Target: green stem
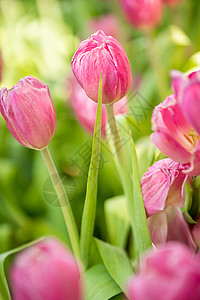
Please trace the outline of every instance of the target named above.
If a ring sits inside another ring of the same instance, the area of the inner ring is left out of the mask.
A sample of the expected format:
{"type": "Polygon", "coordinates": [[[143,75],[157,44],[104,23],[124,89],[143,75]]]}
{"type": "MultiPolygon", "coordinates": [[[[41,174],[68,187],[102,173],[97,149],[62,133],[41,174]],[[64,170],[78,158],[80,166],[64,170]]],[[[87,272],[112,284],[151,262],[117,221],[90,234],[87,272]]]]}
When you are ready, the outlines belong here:
{"type": "Polygon", "coordinates": [[[100,158],[101,134],[101,127],[102,105],[102,74],[99,85],[98,103],[96,117],[94,132],[92,150],[91,160],[89,170],[87,184],[87,188],[85,201],[82,218],[81,227],[81,236],[80,240],[81,252],[81,257],[84,264],[85,269],[87,269],[89,263],[89,259],[92,240],[94,228],[96,212],[97,194],[98,178],[98,174],[100,158]]]}
{"type": "Polygon", "coordinates": [[[63,185],[56,168],[49,152],[48,148],[46,148],[40,151],[48,170],[52,181],[56,191],[65,222],[68,232],[72,248],[75,255],[79,260],[80,258],[80,253],[79,236],[75,220],[71,208],[68,197],[65,190],[63,185]]]}
{"type": "Polygon", "coordinates": [[[149,58],[154,74],[156,80],[157,88],[158,91],[162,101],[167,97],[169,89],[167,83],[168,81],[163,69],[161,66],[161,64],[158,59],[158,55],[156,49],[153,36],[152,37],[152,32],[148,31],[146,35],[147,40],[147,44],[149,56],[149,58]]]}
{"type": "Polygon", "coordinates": [[[109,104],[111,105],[106,105],[106,110],[109,127],[111,132],[111,137],[112,135],[114,149],[115,151],[116,157],[115,157],[119,175],[121,180],[125,195],[126,195],[128,209],[129,211],[131,224],[133,232],[134,232],[134,209],[133,194],[131,176],[129,171],[128,164],[125,153],[119,133],[117,125],[113,108],[113,104],[109,104]]]}

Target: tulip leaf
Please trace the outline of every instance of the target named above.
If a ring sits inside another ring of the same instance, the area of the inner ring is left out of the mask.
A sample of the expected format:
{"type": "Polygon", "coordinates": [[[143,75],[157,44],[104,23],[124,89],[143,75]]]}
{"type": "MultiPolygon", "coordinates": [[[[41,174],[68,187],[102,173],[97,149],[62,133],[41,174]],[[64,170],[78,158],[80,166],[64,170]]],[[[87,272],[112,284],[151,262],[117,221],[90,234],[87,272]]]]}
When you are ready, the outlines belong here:
{"type": "Polygon", "coordinates": [[[107,300],[121,293],[121,289],[120,288],[114,281],[111,277],[103,264],[99,264],[94,266],[86,271],[85,275],[86,293],[86,300],[107,300]]]}
{"type": "Polygon", "coordinates": [[[124,195],[120,196],[119,196],[108,199],[105,202],[104,208],[105,210],[105,216],[108,234],[109,236],[109,240],[111,244],[124,248],[126,246],[130,225],[129,216],[127,207],[126,200],[124,195]]]}
{"type": "Polygon", "coordinates": [[[109,244],[98,239],[95,239],[102,259],[104,263],[106,268],[111,276],[114,280],[120,287],[125,294],[126,292],[126,286],[127,282],[131,276],[133,276],[134,272],[129,259],[125,251],[119,247],[113,246],[109,244]]]}
{"type": "Polygon", "coordinates": [[[195,224],[196,223],[191,216],[190,217],[189,211],[192,205],[192,189],[190,185],[186,181],[184,188],[185,195],[184,210],[184,216],[187,222],[191,224],[195,224]]]}
{"type": "Polygon", "coordinates": [[[83,211],[81,227],[81,238],[80,238],[81,256],[82,260],[86,269],[88,266],[89,258],[92,239],[96,212],[97,193],[98,179],[98,174],[100,158],[101,134],[101,126],[102,104],[102,73],[99,85],[99,89],[98,102],[96,118],[94,132],[92,150],[91,158],[88,176],[87,182],[87,186],[85,202],[83,211]]]}
{"type": "Polygon", "coordinates": [[[37,240],[36,240],[26,244],[18,247],[9,251],[5,252],[1,254],[0,255],[0,297],[1,297],[5,300],[11,300],[11,298],[7,281],[4,268],[4,263],[8,256],[12,255],[28,247],[29,247],[34,244],[37,243],[42,240],[42,238],[37,240]]]}
{"type": "Polygon", "coordinates": [[[135,227],[134,229],[135,237],[138,249],[140,254],[152,247],[152,244],[148,227],[146,215],[141,187],[140,180],[140,176],[139,172],[137,155],[131,133],[130,135],[130,139],[132,158],[132,163],[133,185],[133,190],[134,212],[134,223],[135,227]]]}

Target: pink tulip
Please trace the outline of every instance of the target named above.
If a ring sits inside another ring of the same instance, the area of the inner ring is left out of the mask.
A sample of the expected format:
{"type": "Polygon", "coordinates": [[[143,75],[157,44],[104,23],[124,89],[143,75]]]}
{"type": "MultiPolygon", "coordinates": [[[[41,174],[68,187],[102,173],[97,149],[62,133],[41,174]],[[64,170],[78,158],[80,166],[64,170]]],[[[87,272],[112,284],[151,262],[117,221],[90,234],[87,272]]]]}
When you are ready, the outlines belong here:
{"type": "Polygon", "coordinates": [[[190,251],[190,250],[183,245],[172,241],[163,248],[154,250],[148,253],[142,260],[140,269],[137,275],[130,280],[127,287],[129,298],[131,300],[182,300],[200,300],[200,255],[194,256],[190,251]]]}
{"type": "Polygon", "coordinates": [[[155,131],[151,136],[151,139],[157,148],[167,156],[179,163],[191,165],[185,172],[187,172],[191,175],[198,175],[200,172],[200,145],[198,135],[192,130],[191,125],[186,119],[179,104],[178,104],[174,95],[169,95],[163,103],[155,107],[152,117],[152,130],[155,131]]]}
{"type": "Polygon", "coordinates": [[[180,72],[176,71],[172,71],[171,73],[172,79],[172,84],[174,88],[177,99],[177,101],[181,108],[185,117],[197,133],[194,134],[198,137],[195,139],[199,139],[200,131],[199,112],[200,114],[200,71],[194,72],[190,74],[187,76],[180,72]]]}
{"type": "Polygon", "coordinates": [[[93,101],[98,102],[98,93],[100,77],[102,71],[103,81],[103,104],[110,104],[124,97],[130,88],[132,77],[130,65],[128,58],[124,50],[117,40],[110,36],[106,36],[103,31],[98,31],[85,41],[81,42],[77,50],[72,59],[72,69],[78,81],[85,91],[88,97],[92,99],[93,101]]]}
{"type": "Polygon", "coordinates": [[[77,264],[74,258],[65,247],[62,243],[52,238],[50,238],[40,242],[37,244],[23,251],[17,255],[10,272],[12,296],[12,299],[17,300],[82,300],[81,292],[80,276],[77,264]]]}
{"type": "Polygon", "coordinates": [[[0,92],[0,111],[6,122],[8,128],[17,141],[26,147],[39,150],[47,147],[55,132],[56,128],[56,115],[55,110],[48,87],[40,81],[30,76],[27,76],[18,81],[18,82],[12,89],[2,88],[0,92]]]}
{"type": "Polygon", "coordinates": [[[175,207],[167,207],[165,210],[157,212],[157,213],[149,217],[147,221],[148,223],[151,239],[154,245],[157,247],[162,245],[163,246],[170,241],[178,241],[184,244],[188,247],[194,252],[196,251],[196,246],[194,241],[189,227],[183,216],[183,214],[180,209],[181,208],[175,207]]]}
{"type": "MultiPolygon", "coordinates": [[[[76,79],[74,78],[71,82],[70,87],[71,85],[71,101],[73,109],[75,113],[75,115],[78,121],[81,125],[89,134],[93,135],[95,123],[97,107],[97,103],[90,100],[86,94],[84,90],[78,83],[76,79]]],[[[122,114],[128,112],[127,99],[125,96],[121,101],[114,103],[114,110],[115,114],[122,114]]],[[[106,125],[107,119],[105,106],[103,104],[102,109],[102,124],[101,128],[102,132],[102,137],[106,137],[106,125]]]]}
{"type": "Polygon", "coordinates": [[[145,208],[148,216],[150,216],[170,206],[176,206],[180,207],[184,205],[183,191],[184,183],[188,176],[182,172],[187,169],[187,167],[168,158],[156,162],[150,167],[149,167],[147,172],[142,176],[141,183],[142,190],[145,208]]]}
{"type": "Polygon", "coordinates": [[[162,5],[162,1],[160,0],[120,0],[125,16],[130,23],[131,24],[138,29],[147,30],[156,26],[160,23],[162,16],[163,7],[162,5]]]}
{"type": "Polygon", "coordinates": [[[162,0],[164,4],[171,6],[174,6],[178,4],[180,2],[184,0],[162,0]]]}

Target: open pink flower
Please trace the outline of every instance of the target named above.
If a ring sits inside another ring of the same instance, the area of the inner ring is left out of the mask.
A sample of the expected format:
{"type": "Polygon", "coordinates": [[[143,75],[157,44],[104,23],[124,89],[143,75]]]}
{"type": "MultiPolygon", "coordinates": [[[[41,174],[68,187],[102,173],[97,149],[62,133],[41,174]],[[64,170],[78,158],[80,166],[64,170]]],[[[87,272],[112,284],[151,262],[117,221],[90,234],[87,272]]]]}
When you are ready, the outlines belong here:
{"type": "Polygon", "coordinates": [[[193,175],[198,175],[200,172],[200,144],[199,140],[198,135],[192,128],[191,124],[187,120],[180,106],[176,100],[175,95],[169,95],[163,103],[155,107],[152,117],[152,130],[155,132],[151,135],[151,139],[157,148],[167,156],[179,163],[186,164],[190,164],[190,168],[185,171],[193,175]]]}
{"type": "MultiPolygon", "coordinates": [[[[89,134],[93,135],[95,123],[97,107],[97,103],[89,99],[84,90],[79,84],[75,78],[73,79],[72,79],[70,83],[71,89],[71,96],[70,100],[76,117],[78,121],[82,126],[89,134]]],[[[125,96],[121,101],[114,103],[114,111],[116,115],[118,114],[122,114],[127,113],[128,110],[127,99],[125,96]]],[[[103,104],[102,109],[102,123],[101,127],[102,131],[102,137],[106,137],[106,125],[107,119],[105,106],[103,104]]]]}
{"type": "Polygon", "coordinates": [[[184,199],[183,190],[184,184],[188,176],[182,172],[187,169],[187,166],[183,165],[172,160],[168,158],[167,159],[163,159],[154,163],[142,177],[141,182],[142,191],[143,195],[144,203],[148,217],[170,206],[175,206],[180,207],[184,205],[184,199]]]}
{"type": "Polygon", "coordinates": [[[55,132],[57,123],[56,118],[56,114],[53,102],[51,98],[48,86],[37,79],[30,76],[27,76],[18,81],[18,82],[12,89],[2,88],[0,92],[0,111],[7,124],[9,130],[17,141],[26,147],[39,150],[47,147],[55,132]]]}
{"type": "Polygon", "coordinates": [[[10,272],[12,296],[12,299],[17,300],[64,300],[68,299],[73,300],[81,300],[82,298],[79,269],[75,259],[69,252],[62,243],[52,238],[50,238],[33,245],[16,256],[15,260],[10,272]]]}
{"type": "Polygon", "coordinates": [[[162,12],[163,8],[161,0],[147,0],[149,1],[143,0],[120,0],[121,2],[122,8],[127,19],[134,27],[145,30],[157,26],[160,21],[162,16],[162,12]]]}
{"type": "Polygon", "coordinates": [[[177,101],[185,117],[197,133],[196,132],[197,139],[200,134],[200,124],[199,120],[200,110],[200,71],[194,72],[190,74],[187,76],[184,74],[178,71],[173,71],[171,72],[172,80],[172,85],[175,91],[177,101]]]}
{"type": "Polygon", "coordinates": [[[192,252],[182,244],[172,242],[167,244],[164,248],[159,249],[155,249],[147,254],[143,259],[138,274],[129,281],[128,286],[128,294],[130,300],[179,300],[177,299],[186,300],[200,300],[200,255],[194,256],[192,252]]]}
{"type": "Polygon", "coordinates": [[[184,185],[188,177],[189,176],[182,172],[187,168],[187,166],[173,161],[170,159],[164,159],[154,163],[143,176],[141,180],[141,184],[145,208],[147,213],[148,219],[147,219],[152,242],[156,245],[154,246],[163,245],[168,241],[177,240],[189,246],[192,250],[196,249],[188,226],[184,218],[182,213],[178,207],[184,207],[184,185]]]}
{"type": "Polygon", "coordinates": [[[71,66],[72,64],[72,69],[78,81],[85,91],[88,97],[92,99],[93,101],[98,102],[98,93],[100,77],[102,71],[103,81],[103,104],[110,104],[124,97],[127,93],[131,85],[132,77],[131,69],[129,61],[124,49],[117,40],[110,36],[106,36],[103,31],[99,30],[86,40],[81,42],[77,50],[72,59],[71,66]]]}

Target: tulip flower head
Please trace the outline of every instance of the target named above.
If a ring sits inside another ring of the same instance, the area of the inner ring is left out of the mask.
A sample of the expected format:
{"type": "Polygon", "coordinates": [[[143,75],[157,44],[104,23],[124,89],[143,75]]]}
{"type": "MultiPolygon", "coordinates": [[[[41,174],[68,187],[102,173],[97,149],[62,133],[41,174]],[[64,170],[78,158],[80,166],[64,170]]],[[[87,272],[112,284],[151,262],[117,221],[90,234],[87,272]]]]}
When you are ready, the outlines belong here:
{"type": "Polygon", "coordinates": [[[54,239],[50,238],[35,244],[17,255],[10,272],[12,299],[17,300],[31,300],[35,299],[42,300],[64,300],[68,299],[73,300],[82,300],[80,281],[80,275],[77,264],[74,257],[69,252],[62,243],[54,239]]]}
{"type": "Polygon", "coordinates": [[[176,98],[179,105],[185,117],[194,129],[193,131],[196,131],[195,135],[199,138],[200,132],[200,124],[199,120],[200,106],[200,71],[194,72],[190,74],[187,76],[184,74],[175,70],[171,72],[172,80],[172,85],[175,91],[176,98]]]}
{"type": "Polygon", "coordinates": [[[100,30],[92,35],[90,38],[80,43],[78,48],[72,59],[71,66],[72,64],[72,69],[78,81],[85,91],[88,97],[92,99],[93,101],[98,102],[98,92],[100,77],[102,71],[103,83],[102,92],[103,104],[111,104],[124,97],[128,91],[130,87],[132,79],[132,75],[129,61],[124,49],[117,40],[110,36],[106,36],[103,31],[100,30]]]}
{"type": "Polygon", "coordinates": [[[200,255],[193,256],[193,254],[188,248],[181,244],[174,242],[172,242],[167,244],[164,248],[159,249],[155,249],[147,254],[142,260],[140,269],[137,275],[129,281],[127,291],[128,289],[128,298],[131,300],[161,300],[159,299],[172,300],[178,299],[185,300],[196,300],[200,299],[200,255]]]}
{"type": "Polygon", "coordinates": [[[47,147],[55,132],[57,123],[55,109],[49,91],[48,86],[37,79],[30,76],[27,76],[18,81],[18,82],[12,89],[2,88],[0,92],[0,111],[6,122],[8,128],[17,141],[26,147],[38,150],[41,150],[47,147]]]}
{"type": "Polygon", "coordinates": [[[187,175],[182,172],[188,167],[168,158],[167,159],[163,159],[154,163],[142,177],[141,182],[142,191],[143,195],[144,203],[148,217],[170,206],[180,207],[184,205],[183,189],[186,178],[187,180],[187,175]]]}
{"type": "Polygon", "coordinates": [[[146,30],[150,29],[158,25],[160,22],[162,15],[163,6],[161,0],[120,0],[121,2],[122,8],[127,19],[133,26],[139,29],[146,30]]]}
{"type": "Polygon", "coordinates": [[[198,175],[200,171],[200,145],[198,133],[193,129],[191,123],[189,123],[185,116],[181,106],[177,103],[175,95],[169,95],[163,103],[155,107],[152,117],[152,129],[154,132],[151,136],[151,140],[157,148],[167,156],[179,163],[184,164],[188,164],[191,166],[184,171],[191,174],[189,175],[198,175]]]}

